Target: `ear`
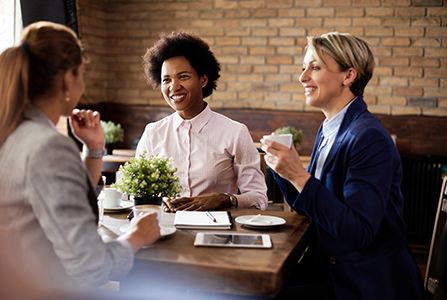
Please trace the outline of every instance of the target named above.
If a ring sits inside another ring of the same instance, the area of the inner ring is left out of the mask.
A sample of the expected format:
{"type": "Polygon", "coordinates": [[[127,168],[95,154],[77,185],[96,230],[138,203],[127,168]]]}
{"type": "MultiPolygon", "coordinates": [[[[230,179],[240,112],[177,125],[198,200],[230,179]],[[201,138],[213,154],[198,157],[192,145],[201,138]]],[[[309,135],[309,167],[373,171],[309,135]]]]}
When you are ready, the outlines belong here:
{"type": "Polygon", "coordinates": [[[343,83],[343,85],[348,86],[355,80],[357,76],[357,71],[353,68],[351,68],[347,70],[346,73],[343,83]]]}
{"type": "Polygon", "coordinates": [[[71,69],[68,69],[70,70],[65,71],[63,76],[62,83],[62,89],[64,93],[68,91],[69,91],[73,81],[73,73],[71,69]]]}
{"type": "Polygon", "coordinates": [[[200,80],[202,88],[203,88],[207,85],[208,81],[208,74],[203,74],[200,78],[200,80]]]}

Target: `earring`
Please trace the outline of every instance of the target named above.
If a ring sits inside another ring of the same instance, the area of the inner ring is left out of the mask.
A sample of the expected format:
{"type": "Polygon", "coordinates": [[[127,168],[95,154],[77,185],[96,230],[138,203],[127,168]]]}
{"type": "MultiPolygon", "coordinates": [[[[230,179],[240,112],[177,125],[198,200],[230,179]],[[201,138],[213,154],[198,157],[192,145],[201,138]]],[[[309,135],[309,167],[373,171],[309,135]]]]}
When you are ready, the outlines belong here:
{"type": "Polygon", "coordinates": [[[68,102],[70,101],[69,93],[67,91],[65,100],[68,102]]]}

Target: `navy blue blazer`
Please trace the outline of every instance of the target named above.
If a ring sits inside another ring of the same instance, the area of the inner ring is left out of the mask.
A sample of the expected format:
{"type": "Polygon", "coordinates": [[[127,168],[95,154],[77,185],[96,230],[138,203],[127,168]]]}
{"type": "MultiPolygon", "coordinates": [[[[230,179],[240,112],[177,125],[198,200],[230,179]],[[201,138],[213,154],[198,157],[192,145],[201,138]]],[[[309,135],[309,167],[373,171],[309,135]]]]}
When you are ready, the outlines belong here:
{"type": "MultiPolygon", "coordinates": [[[[422,283],[420,271],[409,249],[406,239],[406,228],[403,217],[403,198],[400,190],[402,171],[400,156],[389,134],[378,118],[372,115],[361,97],[357,97],[348,109],[323,167],[320,181],[312,176],[300,193],[286,180],[275,173],[275,177],[287,201],[295,211],[302,211],[311,217],[316,227],[338,299],[382,299],[422,299],[422,283]]],[[[315,164],[315,154],[320,143],[322,127],[320,126],[307,171],[312,172],[315,164]]]]}

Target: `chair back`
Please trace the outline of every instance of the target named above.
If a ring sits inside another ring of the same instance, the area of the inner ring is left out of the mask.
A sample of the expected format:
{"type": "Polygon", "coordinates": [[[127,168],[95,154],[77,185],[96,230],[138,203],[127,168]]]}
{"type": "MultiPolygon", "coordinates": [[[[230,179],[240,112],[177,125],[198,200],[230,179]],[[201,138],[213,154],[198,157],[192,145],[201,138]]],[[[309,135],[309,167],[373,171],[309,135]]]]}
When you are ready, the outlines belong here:
{"type": "Polygon", "coordinates": [[[447,222],[446,224],[447,216],[447,176],[445,176],[443,182],[440,195],[436,218],[435,219],[434,227],[427,265],[424,284],[425,289],[428,295],[432,296],[436,299],[446,299],[447,293],[447,222]]]}

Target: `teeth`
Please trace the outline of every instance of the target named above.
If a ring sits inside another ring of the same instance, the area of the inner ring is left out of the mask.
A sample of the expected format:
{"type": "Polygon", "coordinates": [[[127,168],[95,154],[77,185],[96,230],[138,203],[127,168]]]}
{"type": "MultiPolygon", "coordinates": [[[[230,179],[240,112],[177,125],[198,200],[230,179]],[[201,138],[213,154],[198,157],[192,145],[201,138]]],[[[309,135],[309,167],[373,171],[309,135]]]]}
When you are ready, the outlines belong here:
{"type": "Polygon", "coordinates": [[[183,95],[175,95],[171,97],[173,100],[177,100],[182,98],[185,96],[183,95]]]}
{"type": "Polygon", "coordinates": [[[305,88],[305,92],[311,92],[317,89],[313,87],[309,87],[311,88],[305,88]]]}

